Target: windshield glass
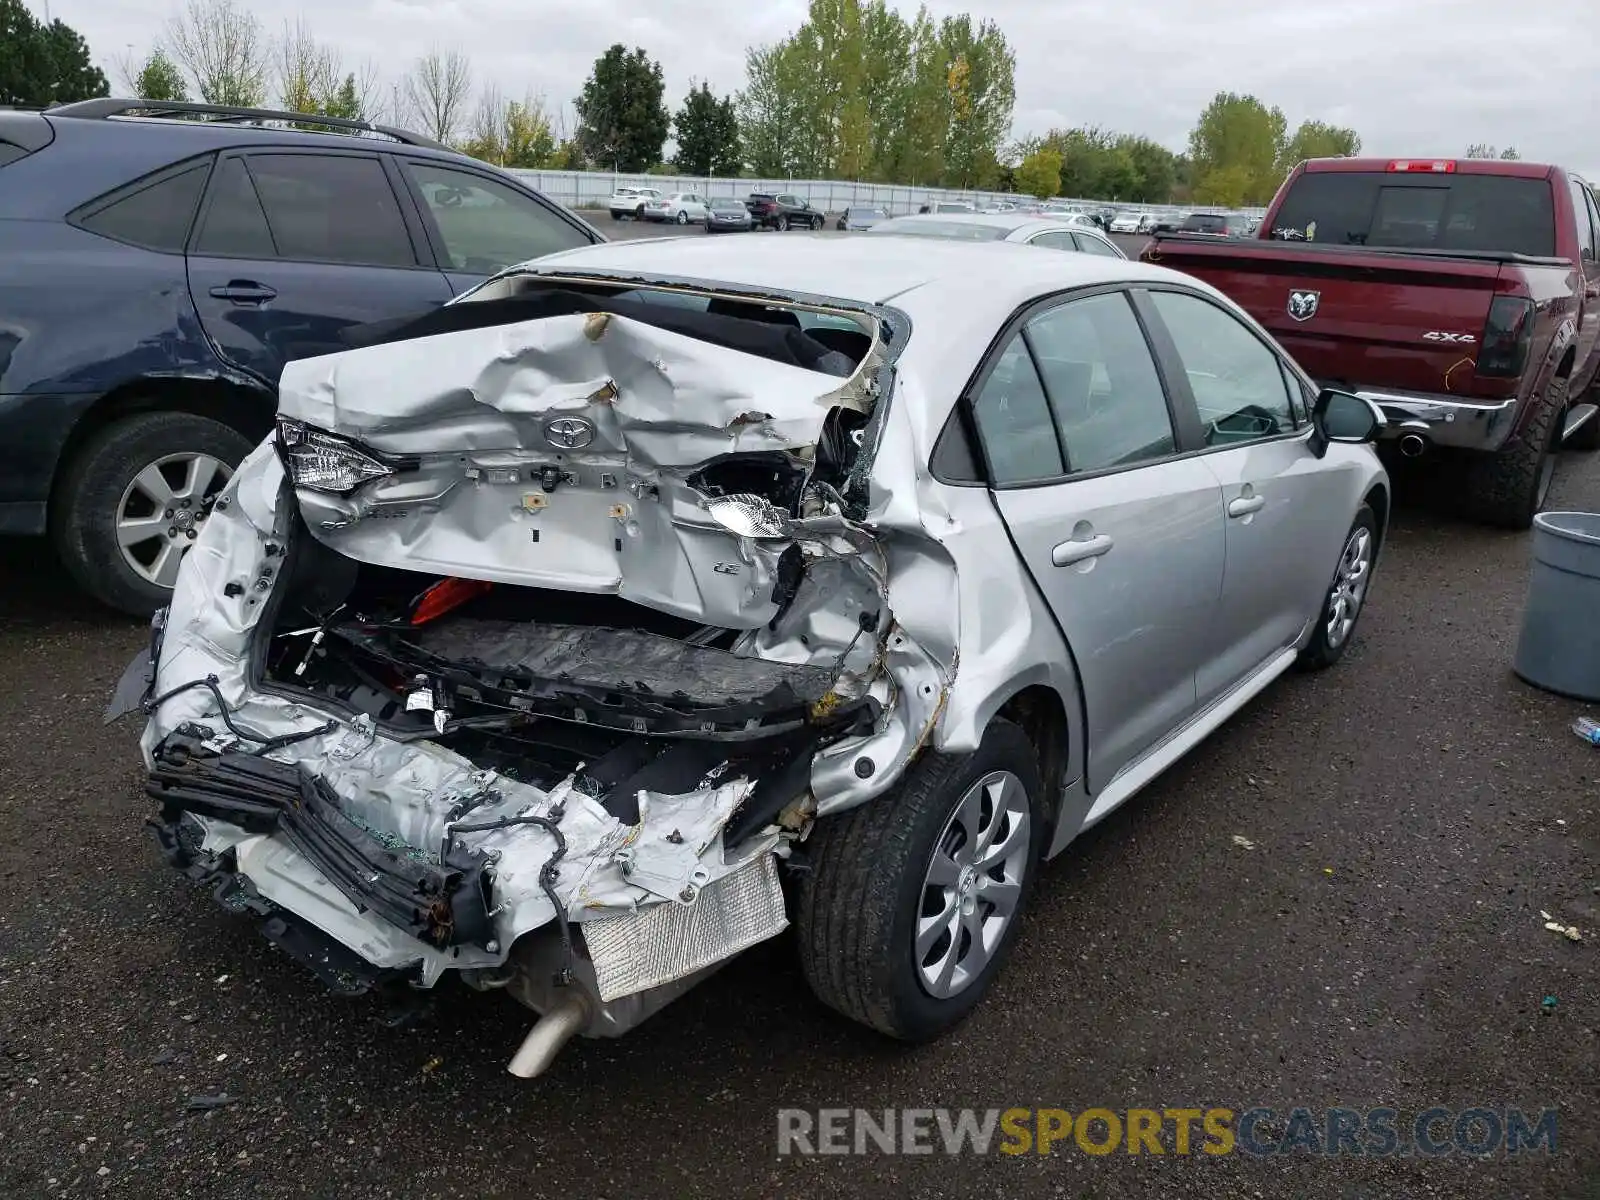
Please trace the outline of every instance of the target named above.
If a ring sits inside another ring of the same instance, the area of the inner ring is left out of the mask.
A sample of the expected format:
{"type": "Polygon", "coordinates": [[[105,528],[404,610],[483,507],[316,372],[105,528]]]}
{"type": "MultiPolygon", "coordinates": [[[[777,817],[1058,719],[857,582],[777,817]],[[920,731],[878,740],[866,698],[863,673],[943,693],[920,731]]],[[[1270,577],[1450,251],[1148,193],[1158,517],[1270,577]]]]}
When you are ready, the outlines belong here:
{"type": "Polygon", "coordinates": [[[951,222],[910,218],[898,220],[875,226],[873,232],[889,233],[963,240],[982,241],[1001,240],[1006,232],[1003,228],[975,223],[951,222]]]}
{"type": "Polygon", "coordinates": [[[1273,221],[1273,238],[1392,248],[1498,252],[1545,256],[1553,255],[1555,226],[1550,184],[1545,179],[1468,174],[1413,175],[1375,172],[1307,172],[1295,181],[1273,221]]]}

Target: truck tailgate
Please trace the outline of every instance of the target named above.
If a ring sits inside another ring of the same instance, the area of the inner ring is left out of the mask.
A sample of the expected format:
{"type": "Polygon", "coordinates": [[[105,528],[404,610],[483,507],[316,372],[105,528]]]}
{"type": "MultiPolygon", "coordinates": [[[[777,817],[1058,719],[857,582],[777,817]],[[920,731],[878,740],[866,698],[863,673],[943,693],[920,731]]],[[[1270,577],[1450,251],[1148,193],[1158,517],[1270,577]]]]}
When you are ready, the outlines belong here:
{"type": "Polygon", "coordinates": [[[1194,275],[1223,291],[1263,324],[1313,378],[1325,382],[1490,398],[1508,394],[1508,380],[1475,381],[1474,370],[1478,346],[1494,296],[1519,278],[1511,266],[1496,260],[1377,252],[1273,242],[1207,244],[1161,238],[1144,253],[1145,260],[1194,275]]]}

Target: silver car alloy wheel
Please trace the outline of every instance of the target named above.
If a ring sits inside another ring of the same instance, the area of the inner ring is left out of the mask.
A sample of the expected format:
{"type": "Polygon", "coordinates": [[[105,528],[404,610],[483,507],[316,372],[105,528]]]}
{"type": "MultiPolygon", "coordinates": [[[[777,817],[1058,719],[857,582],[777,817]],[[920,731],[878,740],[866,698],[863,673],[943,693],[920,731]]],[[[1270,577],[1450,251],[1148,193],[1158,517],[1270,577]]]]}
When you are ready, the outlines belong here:
{"type": "Polygon", "coordinates": [[[688,224],[688,217],[685,210],[679,210],[677,214],[676,220],[678,224],[683,225],[688,224]]]}
{"type": "Polygon", "coordinates": [[[922,988],[936,1000],[955,997],[978,979],[998,948],[1015,914],[1029,860],[1031,836],[1030,802],[1023,784],[1013,773],[996,770],[975,781],[957,803],[936,842],[923,881],[915,930],[915,959],[922,988]]]}
{"type": "Polygon", "coordinates": [[[200,453],[179,453],[160,458],[137,473],[124,490],[116,508],[116,539],[125,563],[142,579],[165,589],[174,585],[182,555],[197,537],[215,499],[231,477],[232,467],[211,455],[200,453]]]}
{"type": "Polygon", "coordinates": [[[1349,636],[1356,622],[1371,575],[1373,539],[1372,531],[1359,525],[1351,533],[1343,550],[1329,598],[1326,640],[1330,649],[1337,649],[1349,636]]]}

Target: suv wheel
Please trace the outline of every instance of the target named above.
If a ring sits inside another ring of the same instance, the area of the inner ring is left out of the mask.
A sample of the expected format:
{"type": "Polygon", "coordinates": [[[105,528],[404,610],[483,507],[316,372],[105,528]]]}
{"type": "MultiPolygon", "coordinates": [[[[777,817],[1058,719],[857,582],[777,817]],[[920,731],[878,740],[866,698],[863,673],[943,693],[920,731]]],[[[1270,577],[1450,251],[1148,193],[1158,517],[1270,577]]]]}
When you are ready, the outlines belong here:
{"type": "Polygon", "coordinates": [[[789,226],[789,220],[788,216],[784,214],[780,214],[776,219],[774,223],[775,229],[780,232],[788,231],[789,226]]]}
{"type": "Polygon", "coordinates": [[[810,987],[822,1001],[847,1016],[899,1039],[927,1041],[954,1026],[976,1007],[1000,969],[1014,939],[1020,914],[1033,884],[1045,836],[1037,754],[1020,727],[997,718],[975,754],[922,756],[895,790],[846,813],[819,821],[807,845],[814,869],[803,876],[797,925],[800,961],[810,987]]]}
{"type": "Polygon", "coordinates": [[[53,514],[52,531],[59,555],[70,573],[88,593],[111,607],[143,617],[169,602],[181,557],[197,537],[216,498],[251,445],[241,433],[215,420],[180,412],[150,412],[128,417],[110,424],[92,436],[73,459],[63,478],[60,509],[53,514]]]}
{"type": "Polygon", "coordinates": [[[810,227],[812,231],[818,231],[822,229],[823,225],[823,220],[820,216],[812,219],[810,223],[810,227]]]}
{"type": "Polygon", "coordinates": [[[1507,446],[1493,455],[1481,455],[1467,465],[1463,502],[1468,514],[1485,523],[1510,529],[1527,529],[1536,513],[1544,506],[1551,485],[1566,406],[1568,380],[1554,378],[1537,404],[1536,410],[1507,446]]]}
{"type": "Polygon", "coordinates": [[[678,225],[686,225],[688,221],[687,211],[681,209],[677,212],[675,220],[678,225]]]}

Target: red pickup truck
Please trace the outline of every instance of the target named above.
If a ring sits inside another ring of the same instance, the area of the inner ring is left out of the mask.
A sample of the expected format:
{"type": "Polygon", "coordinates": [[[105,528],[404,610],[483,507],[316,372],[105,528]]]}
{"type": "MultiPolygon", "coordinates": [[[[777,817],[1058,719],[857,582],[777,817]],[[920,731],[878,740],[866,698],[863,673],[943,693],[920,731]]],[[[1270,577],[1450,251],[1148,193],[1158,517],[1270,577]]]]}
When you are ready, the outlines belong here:
{"type": "Polygon", "coordinates": [[[1406,457],[1435,453],[1457,456],[1464,471],[1460,499],[1469,512],[1490,524],[1526,528],[1546,498],[1557,449],[1600,449],[1600,213],[1590,186],[1559,167],[1512,161],[1326,159],[1302,163],[1285,179],[1253,239],[1229,240],[1182,234],[1160,234],[1140,257],[1195,275],[1224,291],[1262,323],[1315,379],[1376,401],[1390,421],[1384,439],[1406,457]]]}

